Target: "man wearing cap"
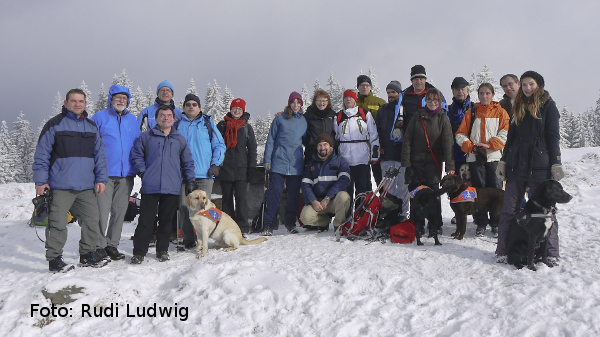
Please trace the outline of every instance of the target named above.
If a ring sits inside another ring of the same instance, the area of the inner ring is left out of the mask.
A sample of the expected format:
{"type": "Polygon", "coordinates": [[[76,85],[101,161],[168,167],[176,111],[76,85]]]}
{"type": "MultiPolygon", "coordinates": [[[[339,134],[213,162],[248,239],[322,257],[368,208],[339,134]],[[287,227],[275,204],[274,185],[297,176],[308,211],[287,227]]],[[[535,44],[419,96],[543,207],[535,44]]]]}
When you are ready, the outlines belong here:
{"type": "Polygon", "coordinates": [[[97,199],[99,211],[99,229],[100,233],[96,251],[100,256],[114,260],[120,260],[125,258],[124,254],[120,253],[117,249],[120,239],[124,217],[128,207],[129,196],[133,188],[135,172],[130,163],[130,154],[134,141],[140,134],[139,126],[135,117],[126,109],[129,105],[131,96],[128,88],[114,84],[109,90],[107,108],[94,114],[91,119],[97,126],[104,143],[104,148],[106,154],[109,178],[104,193],[97,195],[97,199]]]}
{"type": "Polygon", "coordinates": [[[304,170],[301,186],[302,191],[306,205],[301,212],[300,219],[305,226],[310,226],[318,228],[320,230],[328,230],[330,217],[334,215],[333,225],[335,230],[344,223],[351,202],[350,197],[346,190],[350,183],[350,169],[346,160],[334,153],[333,148],[334,143],[331,137],[326,134],[322,134],[317,137],[317,153],[313,155],[313,159],[308,163],[304,170]]]}
{"type": "MultiPolygon", "coordinates": [[[[455,77],[451,84],[451,88],[453,95],[452,104],[449,105],[447,114],[450,120],[453,135],[455,135],[459,128],[466,112],[472,109],[475,105],[470,98],[468,85],[470,84],[462,77],[455,77]]],[[[454,139],[454,144],[453,151],[454,155],[455,167],[458,170],[462,165],[466,163],[466,154],[461,150],[461,146],[456,143],[456,139],[454,139]]]]}
{"type": "MultiPolygon", "coordinates": [[[[425,68],[421,65],[416,65],[411,68],[410,78],[412,85],[405,89],[403,93],[402,101],[401,101],[404,108],[404,130],[406,128],[413,116],[417,113],[418,109],[425,106],[425,97],[429,89],[434,88],[435,87],[426,81],[427,78],[425,68]]],[[[442,108],[447,110],[446,102],[444,97],[440,90],[440,94],[442,99],[442,108]]]]}
{"type": "Polygon", "coordinates": [[[196,240],[192,225],[189,219],[189,213],[187,207],[186,195],[196,189],[200,189],[206,192],[210,196],[213,187],[214,177],[219,175],[219,167],[222,163],[225,155],[226,147],[223,139],[215,124],[211,120],[211,116],[203,114],[201,110],[201,106],[199,97],[191,93],[186,95],[183,106],[183,114],[177,129],[180,134],[188,141],[194,162],[195,172],[195,184],[182,185],[179,214],[179,222],[181,226],[184,243],[188,248],[194,247],[196,240]]]}
{"type": "MultiPolygon", "coordinates": [[[[375,120],[378,112],[378,111],[386,102],[382,99],[373,95],[372,88],[372,82],[369,76],[365,75],[359,75],[357,78],[357,87],[358,91],[357,100],[357,106],[361,107],[365,112],[368,111],[370,112],[375,120]]],[[[374,161],[371,165],[371,167],[376,184],[379,185],[382,179],[382,171],[380,161],[374,161]]]]}
{"type": "Polygon", "coordinates": [[[506,110],[510,117],[511,121],[513,117],[513,107],[514,101],[517,95],[520,84],[519,78],[513,74],[507,74],[502,76],[500,80],[500,84],[504,92],[503,99],[499,102],[502,107],[506,110]]]}
{"type": "Polygon", "coordinates": [[[401,167],[401,156],[403,137],[403,106],[401,105],[402,95],[402,89],[399,81],[395,80],[389,83],[386,87],[386,91],[388,98],[388,103],[381,107],[375,120],[379,137],[381,168],[383,173],[389,170],[400,169],[394,183],[389,190],[389,194],[397,198],[396,203],[401,201],[402,205],[402,214],[407,218],[409,210],[409,197],[407,185],[404,182],[405,167],[401,167]]]}
{"type": "Polygon", "coordinates": [[[174,92],[173,86],[167,79],[157,85],[157,89],[155,103],[147,107],[139,114],[138,119],[139,127],[141,131],[150,130],[157,124],[155,120],[155,113],[160,106],[164,105],[168,105],[173,108],[175,115],[175,126],[181,120],[182,112],[179,108],[176,107],[173,100],[174,92]]]}

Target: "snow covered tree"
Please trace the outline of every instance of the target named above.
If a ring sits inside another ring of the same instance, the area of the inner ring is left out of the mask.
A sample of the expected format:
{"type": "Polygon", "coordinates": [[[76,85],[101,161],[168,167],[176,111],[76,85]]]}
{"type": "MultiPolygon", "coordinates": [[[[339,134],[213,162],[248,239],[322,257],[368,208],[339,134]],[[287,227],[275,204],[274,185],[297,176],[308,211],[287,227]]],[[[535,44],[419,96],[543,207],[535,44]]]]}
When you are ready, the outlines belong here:
{"type": "Polygon", "coordinates": [[[130,113],[137,117],[143,109],[147,106],[148,106],[146,99],[142,90],[140,86],[138,86],[136,90],[132,93],[129,106],[128,109],[130,113]]]}
{"type": "Polygon", "coordinates": [[[94,108],[95,109],[93,101],[91,92],[88,87],[84,80],[82,83],[79,88],[80,89],[85,93],[86,99],[86,107],[85,111],[88,113],[88,117],[92,117],[95,112],[94,108]]]}
{"type": "Polygon", "coordinates": [[[368,75],[371,80],[372,84],[372,89],[373,95],[378,96],[381,91],[377,80],[377,75],[374,74],[372,67],[369,67],[369,70],[368,75]]]}
{"type": "Polygon", "coordinates": [[[315,91],[321,89],[322,89],[320,85],[320,82],[318,78],[317,77],[313,86],[314,90],[315,91]]]}
{"type": "Polygon", "coordinates": [[[1,124],[0,131],[0,184],[10,183],[15,181],[14,172],[14,168],[16,164],[16,160],[15,151],[13,144],[11,141],[11,135],[7,125],[6,121],[3,120],[1,124]]]}
{"type": "Polygon", "coordinates": [[[192,77],[191,81],[190,79],[190,84],[184,96],[185,97],[181,99],[179,103],[179,108],[183,110],[183,106],[184,100],[186,95],[191,93],[199,97],[198,92],[195,86],[195,82],[192,77]]]}
{"type": "Polygon", "coordinates": [[[231,103],[235,98],[228,86],[226,85],[225,89],[225,93],[223,97],[222,105],[226,111],[225,113],[226,115],[228,111],[229,113],[229,108],[231,104],[231,103]]]}
{"type": "Polygon", "coordinates": [[[471,78],[469,82],[469,89],[471,101],[475,103],[479,102],[478,97],[477,90],[481,83],[490,83],[494,88],[495,95],[492,100],[497,102],[503,98],[504,92],[496,79],[492,75],[491,70],[485,64],[481,71],[476,76],[475,72],[472,73],[471,78]]]}
{"type": "Polygon", "coordinates": [[[596,101],[596,105],[595,109],[590,112],[591,117],[590,119],[593,129],[593,136],[592,146],[600,146],[600,98],[596,101]]]}
{"type": "Polygon", "coordinates": [[[123,69],[122,73],[118,75],[115,74],[113,77],[113,82],[112,80],[111,86],[115,84],[116,84],[127,87],[131,91],[133,87],[133,84],[129,79],[125,69],[123,69]]]}
{"type": "Polygon", "coordinates": [[[217,83],[216,79],[214,79],[214,83],[211,87],[211,83],[208,84],[207,93],[205,99],[205,105],[204,103],[203,113],[211,116],[212,121],[216,123],[224,118],[226,111],[223,106],[223,100],[222,96],[220,92],[221,87],[217,83]]]}
{"type": "Polygon", "coordinates": [[[108,93],[105,90],[103,82],[101,85],[100,91],[98,95],[98,99],[95,106],[95,112],[101,111],[107,108],[108,93]]]}
{"type": "Polygon", "coordinates": [[[312,100],[309,96],[308,89],[307,90],[306,84],[304,84],[300,94],[301,94],[302,99],[304,104],[303,103],[302,109],[303,113],[305,113],[308,106],[312,104],[312,100]]]}
{"type": "Polygon", "coordinates": [[[33,178],[32,166],[34,157],[36,143],[35,143],[32,129],[29,121],[24,119],[24,114],[21,112],[13,124],[12,140],[14,145],[16,162],[14,174],[16,182],[22,183],[31,182],[33,178]]]}
{"type": "Polygon", "coordinates": [[[571,147],[570,136],[573,132],[570,128],[571,126],[570,115],[569,111],[565,105],[560,111],[560,131],[559,129],[560,135],[560,147],[565,149],[571,147]]]}
{"type": "Polygon", "coordinates": [[[146,101],[148,105],[149,106],[154,104],[156,97],[156,96],[152,88],[149,88],[149,89],[146,95],[146,101]]]}
{"type": "Polygon", "coordinates": [[[64,99],[60,93],[61,92],[57,92],[54,101],[52,108],[52,113],[50,116],[52,117],[62,112],[62,107],[64,103],[64,99]]]}
{"type": "Polygon", "coordinates": [[[340,84],[333,76],[333,72],[331,72],[330,76],[327,82],[328,90],[331,100],[332,109],[337,112],[343,109],[343,96],[344,88],[340,84]]]}

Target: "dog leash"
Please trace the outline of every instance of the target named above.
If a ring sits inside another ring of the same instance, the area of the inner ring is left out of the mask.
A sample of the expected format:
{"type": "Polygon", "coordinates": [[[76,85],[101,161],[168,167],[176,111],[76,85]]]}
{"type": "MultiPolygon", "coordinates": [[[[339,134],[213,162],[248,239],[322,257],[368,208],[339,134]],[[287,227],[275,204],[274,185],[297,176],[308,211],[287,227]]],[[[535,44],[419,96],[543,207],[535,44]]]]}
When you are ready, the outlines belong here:
{"type": "Polygon", "coordinates": [[[430,145],[430,142],[428,137],[427,130],[426,130],[423,118],[421,116],[421,119],[425,135],[428,147],[429,148],[433,158],[437,167],[439,172],[441,173],[442,171],[438,162],[434,154],[430,145]]]}

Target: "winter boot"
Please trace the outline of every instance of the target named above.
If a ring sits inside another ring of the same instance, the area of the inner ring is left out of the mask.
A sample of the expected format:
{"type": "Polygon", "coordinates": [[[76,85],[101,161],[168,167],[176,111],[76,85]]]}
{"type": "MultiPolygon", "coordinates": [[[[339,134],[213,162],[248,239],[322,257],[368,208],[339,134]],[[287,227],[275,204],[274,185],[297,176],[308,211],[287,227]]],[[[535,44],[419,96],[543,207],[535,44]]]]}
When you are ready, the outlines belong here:
{"type": "Polygon", "coordinates": [[[478,226],[476,230],[476,237],[483,237],[486,231],[486,226],[478,226]]]}
{"type": "Polygon", "coordinates": [[[62,258],[62,255],[59,256],[49,261],[49,271],[56,272],[66,272],[71,270],[74,269],[74,265],[69,265],[64,262],[62,258]]]}
{"type": "Polygon", "coordinates": [[[113,260],[120,260],[125,259],[125,255],[117,250],[117,248],[111,246],[107,246],[104,250],[108,257],[113,260]]]}
{"type": "Polygon", "coordinates": [[[85,254],[81,255],[80,256],[80,262],[79,266],[82,267],[90,267],[99,268],[105,266],[108,262],[108,261],[104,259],[95,251],[92,251],[85,254]]]}

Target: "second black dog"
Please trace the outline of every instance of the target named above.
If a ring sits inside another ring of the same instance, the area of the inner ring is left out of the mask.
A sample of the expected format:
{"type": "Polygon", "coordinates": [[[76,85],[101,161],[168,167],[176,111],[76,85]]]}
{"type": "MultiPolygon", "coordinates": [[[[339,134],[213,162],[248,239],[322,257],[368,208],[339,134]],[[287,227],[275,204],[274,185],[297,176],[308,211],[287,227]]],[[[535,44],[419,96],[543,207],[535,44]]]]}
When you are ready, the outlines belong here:
{"type": "Polygon", "coordinates": [[[441,245],[438,238],[438,232],[442,225],[441,221],[440,206],[438,206],[442,194],[446,193],[447,189],[440,189],[435,191],[421,181],[410,183],[408,187],[411,196],[410,209],[410,218],[412,219],[415,226],[417,243],[419,246],[423,245],[421,238],[425,231],[425,219],[427,219],[429,226],[429,237],[434,237],[435,245],[441,245]]]}

